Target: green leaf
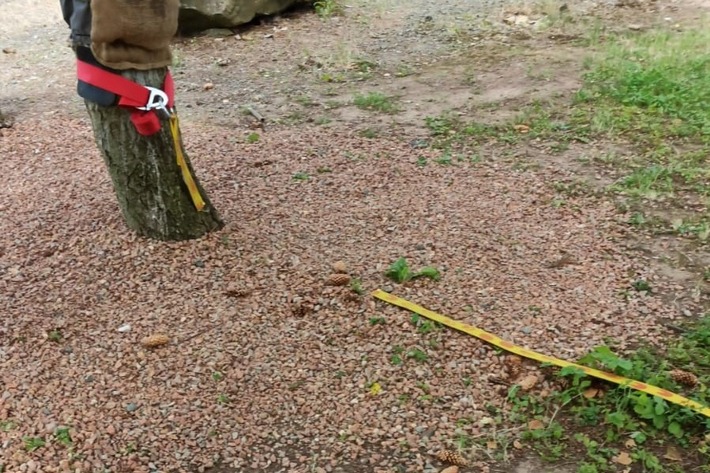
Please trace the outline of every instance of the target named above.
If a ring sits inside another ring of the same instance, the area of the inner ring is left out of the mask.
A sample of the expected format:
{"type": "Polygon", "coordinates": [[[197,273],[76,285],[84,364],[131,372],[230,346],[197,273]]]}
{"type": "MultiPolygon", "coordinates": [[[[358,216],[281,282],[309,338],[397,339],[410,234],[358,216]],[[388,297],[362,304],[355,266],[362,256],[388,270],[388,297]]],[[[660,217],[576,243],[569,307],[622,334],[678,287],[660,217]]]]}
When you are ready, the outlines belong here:
{"type": "MultiPolygon", "coordinates": [[[[578,360],[578,364],[591,367],[593,368],[597,367],[598,363],[596,359],[592,354],[593,353],[588,353],[582,357],[578,360]]],[[[573,367],[566,367],[562,370],[569,368],[575,368],[573,367]]]]}
{"type": "Polygon", "coordinates": [[[630,436],[638,445],[642,444],[647,440],[647,436],[643,432],[637,431],[638,432],[633,432],[630,436]]]}
{"type": "Polygon", "coordinates": [[[615,426],[620,429],[624,427],[627,417],[625,413],[616,411],[618,412],[609,413],[606,418],[606,420],[615,426]]]}
{"type": "Polygon", "coordinates": [[[620,368],[625,371],[630,371],[633,367],[633,365],[631,361],[619,358],[616,362],[617,367],[620,368]]]}
{"type": "Polygon", "coordinates": [[[579,368],[575,366],[565,366],[560,370],[559,374],[562,376],[568,376],[570,375],[575,376],[579,376],[581,377],[586,376],[585,372],[579,368]]]}
{"type": "Polygon", "coordinates": [[[649,398],[644,392],[636,396],[632,396],[634,403],[633,407],[635,412],[640,416],[645,419],[654,419],[655,415],[654,408],[649,398]]]}
{"type": "Polygon", "coordinates": [[[668,432],[677,438],[682,438],[684,433],[682,427],[679,423],[674,421],[669,424],[668,428],[668,432]]]}
{"type": "Polygon", "coordinates": [[[398,258],[390,267],[385,274],[389,278],[393,280],[398,283],[403,283],[411,279],[412,275],[407,262],[405,258],[398,258]]]}
{"type": "Polygon", "coordinates": [[[661,416],[657,416],[653,418],[653,423],[655,428],[660,430],[664,428],[665,424],[665,418],[661,416]]]}
{"type": "Polygon", "coordinates": [[[572,376],[572,385],[577,387],[581,384],[587,382],[582,380],[586,377],[586,373],[579,368],[575,366],[567,366],[560,369],[559,375],[564,377],[568,376],[572,376]]]}
{"type": "Polygon", "coordinates": [[[655,398],[655,400],[654,413],[658,416],[662,416],[666,411],[665,407],[666,407],[665,403],[666,402],[659,398],[655,398]]]}
{"type": "Polygon", "coordinates": [[[418,272],[412,278],[426,277],[431,279],[437,281],[441,278],[440,272],[436,268],[432,267],[424,267],[418,272]]]}

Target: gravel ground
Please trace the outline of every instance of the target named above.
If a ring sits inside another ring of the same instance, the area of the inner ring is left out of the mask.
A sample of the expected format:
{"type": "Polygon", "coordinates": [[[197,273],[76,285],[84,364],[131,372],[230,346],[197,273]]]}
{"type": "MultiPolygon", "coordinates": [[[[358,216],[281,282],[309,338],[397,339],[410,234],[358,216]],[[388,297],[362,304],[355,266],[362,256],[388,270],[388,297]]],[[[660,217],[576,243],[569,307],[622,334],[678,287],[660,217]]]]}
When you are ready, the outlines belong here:
{"type": "MultiPolygon", "coordinates": [[[[67,106],[67,90],[44,91],[45,107],[19,117],[11,130],[0,130],[0,170],[8,183],[0,214],[0,305],[4,311],[0,324],[0,461],[6,472],[195,472],[219,463],[240,471],[344,472],[439,471],[431,452],[454,447],[456,436],[484,437],[491,428],[486,405],[503,406],[506,388],[498,379],[508,379],[505,357],[479,341],[444,329],[421,335],[406,312],[374,301],[367,293],[382,287],[424,306],[484,328],[527,347],[571,360],[611,336],[623,348],[644,339],[654,342],[663,332],[658,320],[676,317],[677,311],[655,294],[675,289],[650,271],[643,256],[627,248],[626,219],[611,204],[588,196],[559,196],[550,184],[573,177],[553,167],[521,170],[492,150],[480,163],[435,164],[436,151],[411,148],[408,137],[367,140],[346,127],[268,127],[257,144],[244,144],[239,130],[201,121],[195,109],[186,109],[184,132],[198,174],[229,226],[222,231],[194,242],[162,243],[135,238],[124,228],[108,177],[76,100],[67,106]],[[442,280],[396,285],[382,276],[388,265],[403,255],[414,269],[430,264],[442,270],[442,280]],[[333,263],[344,261],[351,275],[361,279],[365,295],[327,285],[333,263]],[[171,342],[152,350],[141,345],[142,338],[165,333],[171,342]],[[628,290],[638,277],[659,290],[647,295],[628,290]],[[427,359],[406,357],[417,348],[427,359]]],[[[383,29],[369,52],[388,37],[397,38],[423,54],[410,35],[420,18],[445,13],[454,18],[476,2],[449,1],[436,7],[430,2],[416,2],[422,9],[368,25],[383,29]]],[[[178,77],[189,103],[196,101],[184,84],[203,84],[206,69],[189,66],[178,77]]],[[[14,62],[11,93],[30,88],[14,62]]],[[[485,454],[465,451],[476,468],[487,471],[485,454]]],[[[55,87],[70,81],[71,67],[64,65],[55,87]]],[[[489,13],[505,5],[503,1],[488,3],[489,13]]],[[[549,389],[541,374],[537,389],[549,389]]],[[[534,365],[527,365],[523,375],[537,372],[534,365]]],[[[216,42],[212,56],[223,54],[216,42]]]]}
{"type": "Polygon", "coordinates": [[[1,304],[4,308],[0,344],[2,447],[8,471],[70,471],[66,461],[74,455],[79,471],[182,471],[221,460],[245,471],[301,471],[310,464],[328,471],[347,471],[348,463],[382,471],[397,464],[418,472],[432,460],[424,454],[452,444],[456,434],[478,435],[485,431],[486,403],[501,406],[504,398],[490,377],[506,377],[503,358],[477,340],[445,331],[420,336],[404,312],[326,285],[332,263],[343,261],[368,291],[382,286],[430,308],[470,322],[536,350],[571,359],[610,336],[624,343],[659,334],[658,318],[673,314],[654,296],[619,296],[637,276],[657,284],[638,257],[624,249],[622,218],[608,203],[573,197],[563,206],[550,205],[555,196],[548,183],[569,177],[555,170],[518,172],[495,160],[475,165],[418,167],[417,159],[428,154],[399,141],[369,140],[323,129],[274,129],[255,145],[235,144],[228,134],[211,129],[191,129],[189,145],[202,178],[230,227],[201,241],[173,244],[144,241],[125,232],[104,170],[84,121],[68,121],[60,131],[45,122],[18,124],[0,140],[1,170],[10,186],[1,208],[2,224],[1,304]],[[441,282],[420,281],[404,287],[384,280],[385,267],[402,255],[416,268],[433,264],[444,272],[441,282]],[[143,349],[139,340],[156,332],[169,335],[171,343],[158,349],[143,349]],[[70,427],[72,449],[58,442],[53,434],[61,426],[70,427]],[[27,453],[24,437],[44,437],[45,446],[27,453]],[[426,352],[429,359],[419,362],[405,356],[414,347],[426,352]],[[390,362],[396,346],[404,347],[403,365],[390,362]],[[378,381],[382,393],[371,396],[368,387],[378,381]],[[293,180],[295,173],[309,173],[310,181],[293,180]],[[370,324],[373,317],[384,317],[385,324],[370,324]],[[569,265],[554,264],[567,253],[569,265]],[[472,422],[456,427],[462,417],[472,422]]]}

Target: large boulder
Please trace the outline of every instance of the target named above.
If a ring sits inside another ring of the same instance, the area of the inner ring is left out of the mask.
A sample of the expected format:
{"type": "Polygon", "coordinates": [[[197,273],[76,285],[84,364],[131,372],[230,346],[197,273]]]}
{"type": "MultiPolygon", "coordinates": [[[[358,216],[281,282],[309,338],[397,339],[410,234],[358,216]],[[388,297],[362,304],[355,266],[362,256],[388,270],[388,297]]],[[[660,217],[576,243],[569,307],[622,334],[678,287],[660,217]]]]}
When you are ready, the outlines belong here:
{"type": "Polygon", "coordinates": [[[231,28],[252,21],[257,15],[271,15],[281,12],[300,0],[181,0],[179,23],[181,32],[192,32],[212,28],[231,28]]]}

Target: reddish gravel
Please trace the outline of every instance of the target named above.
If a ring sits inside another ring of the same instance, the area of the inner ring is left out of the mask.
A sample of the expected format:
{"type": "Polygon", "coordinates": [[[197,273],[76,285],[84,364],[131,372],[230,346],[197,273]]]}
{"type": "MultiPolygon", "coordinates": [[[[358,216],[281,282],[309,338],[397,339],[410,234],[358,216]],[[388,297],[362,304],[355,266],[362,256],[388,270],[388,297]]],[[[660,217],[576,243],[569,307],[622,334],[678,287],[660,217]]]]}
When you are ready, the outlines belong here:
{"type": "MultiPolygon", "coordinates": [[[[506,376],[504,358],[476,339],[445,330],[419,335],[406,312],[374,301],[367,293],[381,286],[422,305],[486,329],[522,345],[570,360],[611,336],[623,347],[644,338],[653,341],[661,332],[658,319],[675,315],[657,296],[626,292],[638,277],[661,289],[664,285],[625,244],[625,216],[601,199],[557,195],[551,183],[571,177],[556,169],[518,171],[507,161],[487,157],[479,164],[416,165],[421,156],[435,157],[435,151],[412,149],[404,140],[366,139],[333,128],[270,128],[257,144],[240,144],[229,130],[187,123],[184,129],[195,168],[229,226],[202,240],[182,243],[150,242],[134,236],[123,226],[106,171],[92,141],[88,121],[62,116],[61,130],[46,122],[23,121],[0,136],[0,169],[7,187],[0,205],[0,306],[5,314],[0,324],[0,444],[6,471],[147,472],[195,471],[219,462],[242,471],[390,471],[398,465],[412,472],[439,465],[429,454],[453,445],[457,434],[480,435],[488,429],[486,405],[503,406],[505,388],[491,381],[506,376]],[[414,269],[430,264],[442,270],[442,281],[419,280],[403,287],[383,278],[387,266],[403,255],[414,269]],[[333,262],[345,261],[352,276],[361,278],[366,295],[354,298],[350,289],[326,286],[333,262]],[[171,343],[156,349],[142,348],[141,339],[156,332],[169,335],[171,343]],[[43,438],[47,445],[28,453],[23,438],[43,438]],[[61,427],[69,427],[72,446],[61,444],[54,434],[61,427]],[[428,354],[425,362],[405,356],[414,347],[428,354]],[[396,347],[403,347],[401,366],[390,362],[396,347]],[[383,389],[377,396],[369,393],[374,381],[383,389]],[[309,180],[293,179],[296,173],[308,173],[309,180]],[[385,324],[370,323],[383,316],[385,324]]],[[[482,459],[474,452],[465,452],[474,461],[482,459]]]]}
{"type": "MultiPolygon", "coordinates": [[[[680,290],[649,270],[647,256],[635,251],[623,215],[606,200],[557,193],[554,184],[574,177],[553,165],[524,169],[495,144],[477,150],[481,163],[436,164],[437,151],[409,146],[414,134],[421,139],[423,119],[452,109],[467,119],[487,120],[488,114],[517,115],[521,104],[577,87],[577,72],[546,58],[553,78],[534,79],[523,56],[505,57],[515,67],[485,70],[486,62],[515,47],[547,51],[559,47],[544,30],[537,42],[526,39],[535,30],[504,21],[521,5],[507,0],[482,0],[473,19],[468,1],[351,2],[344,18],[322,20],[311,14],[288,14],[239,31],[231,38],[184,38],[176,43],[176,75],[187,145],[200,178],[229,226],[197,242],[167,243],[139,239],[126,230],[74,85],[71,51],[61,42],[68,34],[55,1],[33,1],[0,31],[0,108],[16,117],[14,128],[0,130],[0,168],[5,184],[0,217],[0,471],[83,473],[196,472],[220,464],[213,472],[440,472],[443,465],[432,455],[445,448],[457,451],[456,438],[485,439],[497,428],[487,407],[505,407],[506,382],[527,383],[540,394],[551,383],[534,363],[515,364],[480,341],[445,329],[420,334],[406,311],[376,301],[368,294],[378,287],[536,350],[571,360],[611,336],[621,349],[665,334],[659,320],[676,318],[681,309],[659,297],[680,290]],[[383,277],[388,265],[405,256],[414,270],[429,264],[442,270],[442,280],[396,284],[383,277]],[[353,108],[353,94],[374,91],[396,96],[403,110],[393,117],[353,108]],[[252,104],[271,121],[257,144],[243,144],[243,106],[252,104]],[[364,295],[328,284],[337,261],[363,283],[364,295]],[[168,345],[147,349],[141,341],[156,333],[169,336],[168,345]],[[407,134],[366,140],[353,130],[366,127],[382,134],[407,134]],[[655,292],[646,295],[630,289],[636,278],[649,281],[655,292]],[[301,125],[332,121],[330,128],[301,125]],[[418,348],[420,360],[406,356],[418,348]]],[[[569,3],[571,13],[587,19],[586,7],[610,10],[617,25],[643,23],[639,11],[592,0],[569,3]]],[[[476,446],[461,452],[473,465],[467,471],[489,472],[488,455],[476,446]]],[[[544,153],[534,141],[525,156],[544,153]]],[[[511,449],[510,460],[524,453],[511,449]]]]}

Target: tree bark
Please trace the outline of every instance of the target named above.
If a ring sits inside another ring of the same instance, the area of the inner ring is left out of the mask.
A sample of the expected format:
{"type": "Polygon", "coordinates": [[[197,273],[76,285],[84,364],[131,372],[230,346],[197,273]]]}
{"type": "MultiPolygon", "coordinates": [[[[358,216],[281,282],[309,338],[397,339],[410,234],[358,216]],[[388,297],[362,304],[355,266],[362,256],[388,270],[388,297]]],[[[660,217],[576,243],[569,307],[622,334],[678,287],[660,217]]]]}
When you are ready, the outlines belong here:
{"type": "MultiPolygon", "coordinates": [[[[163,240],[184,240],[197,238],[223,227],[224,223],[197,179],[186,153],[185,160],[206,205],[202,211],[197,211],[184,182],[176,158],[175,148],[168,121],[162,118],[162,129],[154,135],[145,137],[139,134],[130,120],[128,110],[117,107],[102,107],[86,100],[87,110],[91,120],[95,138],[109,172],[119,204],[128,227],[140,234],[149,238],[163,240]]],[[[162,88],[167,69],[163,68],[146,71],[124,71],[124,76],[140,84],[162,88]]]]}

